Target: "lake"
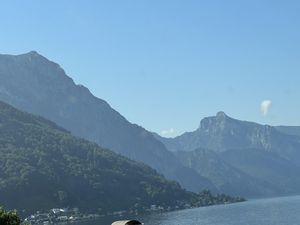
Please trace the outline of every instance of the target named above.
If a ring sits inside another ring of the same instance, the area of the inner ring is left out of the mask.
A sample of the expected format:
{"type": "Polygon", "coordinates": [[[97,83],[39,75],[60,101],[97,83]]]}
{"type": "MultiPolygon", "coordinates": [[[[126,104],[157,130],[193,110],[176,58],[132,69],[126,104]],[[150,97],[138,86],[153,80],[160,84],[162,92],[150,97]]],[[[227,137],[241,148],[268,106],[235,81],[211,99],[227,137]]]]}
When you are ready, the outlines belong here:
{"type": "MultiPolygon", "coordinates": [[[[172,212],[145,216],[141,216],[134,219],[139,219],[147,225],[300,225],[300,196],[295,196],[293,197],[285,197],[268,199],[252,200],[246,202],[228,205],[213,206],[172,212]]],[[[110,225],[115,218],[103,218],[102,220],[81,224],[84,225],[110,225]]],[[[121,217],[116,219],[122,219],[121,217]]]]}

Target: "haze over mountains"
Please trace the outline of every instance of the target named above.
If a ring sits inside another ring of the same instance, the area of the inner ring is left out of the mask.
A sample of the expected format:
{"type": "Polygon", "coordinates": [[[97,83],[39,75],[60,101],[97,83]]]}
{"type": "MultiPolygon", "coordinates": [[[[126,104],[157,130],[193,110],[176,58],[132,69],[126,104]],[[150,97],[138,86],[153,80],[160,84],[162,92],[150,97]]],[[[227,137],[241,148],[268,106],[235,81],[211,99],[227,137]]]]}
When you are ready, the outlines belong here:
{"type": "Polygon", "coordinates": [[[300,166],[300,136],[290,135],[286,133],[280,132],[280,128],[244,121],[240,121],[229,117],[223,112],[219,112],[216,116],[203,119],[198,129],[193,132],[188,132],[176,138],[163,138],[157,135],[156,138],[164,143],[170,151],[175,152],[182,163],[189,167],[194,169],[200,174],[210,179],[217,187],[220,190],[227,193],[236,193],[248,196],[267,196],[291,194],[297,194],[300,190],[300,180],[299,176],[300,166]]]}
{"type": "Polygon", "coordinates": [[[35,52],[16,56],[8,55],[0,55],[0,99],[22,110],[45,117],[70,131],[75,135],[97,143],[102,146],[135,160],[142,161],[167,177],[178,181],[183,187],[193,191],[198,191],[205,189],[250,197],[282,195],[300,193],[300,179],[298,175],[300,167],[300,139],[297,128],[289,127],[276,127],[266,126],[250,122],[236,120],[227,116],[224,112],[220,112],[216,116],[203,119],[198,129],[175,138],[164,138],[152,133],[137,125],[129,123],[125,118],[113,109],[104,101],[92,95],[87,88],[76,84],[65,73],[61,67],[35,52]]]}
{"type": "Polygon", "coordinates": [[[138,125],[129,123],[125,118],[116,111],[110,107],[108,103],[92,95],[87,88],[81,85],[76,85],[70,77],[68,77],[60,66],[33,51],[26,54],[16,56],[8,55],[0,55],[0,99],[14,106],[19,109],[41,116],[50,120],[70,131],[75,135],[97,143],[103,147],[111,149],[116,152],[135,160],[142,161],[166,176],[167,178],[176,180],[185,188],[192,191],[199,191],[205,189],[216,190],[213,184],[207,179],[202,177],[192,169],[183,166],[177,158],[170,152],[166,148],[162,143],[154,138],[152,134],[138,125]]]}
{"type": "Polygon", "coordinates": [[[91,212],[103,215],[117,211],[138,212],[149,210],[153,204],[168,209],[183,208],[187,205],[197,207],[218,204],[231,203],[244,200],[224,195],[215,196],[208,192],[203,192],[198,194],[186,191],[176,182],[168,180],[147,165],[129,159],[106,149],[101,148],[96,144],[83,139],[74,137],[68,132],[54,123],[43,118],[20,111],[7,104],[0,101],[0,203],[6,207],[21,210],[26,214],[31,212],[48,210],[52,208],[77,207],[82,212],[91,212]]]}

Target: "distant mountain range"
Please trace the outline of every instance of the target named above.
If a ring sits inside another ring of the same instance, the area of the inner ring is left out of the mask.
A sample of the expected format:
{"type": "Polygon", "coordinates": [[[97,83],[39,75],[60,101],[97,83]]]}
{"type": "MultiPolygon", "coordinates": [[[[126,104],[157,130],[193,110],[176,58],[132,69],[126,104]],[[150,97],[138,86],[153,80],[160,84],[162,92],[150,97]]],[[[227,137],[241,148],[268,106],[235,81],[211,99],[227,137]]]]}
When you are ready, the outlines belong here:
{"type": "Polygon", "coordinates": [[[51,122],[39,117],[19,111],[0,101],[0,203],[7,207],[31,210],[46,209],[69,206],[82,208],[86,210],[95,210],[100,208],[104,210],[124,210],[137,205],[140,209],[144,206],[153,204],[166,205],[176,205],[176,201],[185,201],[189,199],[191,194],[185,191],[176,183],[168,181],[148,166],[128,159],[110,151],[100,148],[95,144],[82,139],[73,137],[70,133],[51,122]]]}
{"type": "Polygon", "coordinates": [[[241,121],[228,117],[224,112],[220,112],[214,117],[204,118],[196,131],[192,132],[188,132],[176,138],[165,138],[155,135],[156,138],[165,144],[168,149],[176,154],[183,164],[195,170],[203,176],[211,180],[219,190],[228,193],[234,193],[252,197],[294,194],[300,194],[300,179],[299,175],[300,167],[300,136],[289,134],[296,134],[297,129],[292,127],[274,127],[245,121],[241,121]]]}
{"type": "Polygon", "coordinates": [[[193,191],[199,191],[204,189],[249,197],[260,197],[296,194],[300,194],[300,179],[298,175],[300,167],[300,127],[288,127],[284,126],[276,127],[238,120],[229,117],[223,112],[219,112],[216,116],[205,118],[201,121],[199,128],[193,132],[188,132],[176,138],[164,138],[156,134],[152,133],[137,125],[129,122],[106,102],[92,95],[86,87],[75,84],[71,78],[67,76],[60,66],[35,52],[15,56],[9,55],[0,55],[0,100],[4,101],[21,110],[41,116],[54,122],[75,135],[96,143],[103,147],[108,148],[131,159],[142,162],[150,166],[169,179],[177,180],[185,189],[193,191]]]}
{"type": "Polygon", "coordinates": [[[57,64],[48,60],[44,57],[33,51],[26,54],[14,56],[12,55],[0,55],[0,100],[4,101],[21,110],[42,116],[56,123],[66,129],[70,131],[75,135],[97,143],[102,147],[111,149],[116,152],[135,160],[143,162],[155,169],[170,179],[176,180],[185,188],[191,191],[200,191],[204,189],[217,190],[214,186],[208,179],[203,177],[193,170],[182,165],[180,161],[159,141],[149,132],[136,124],[132,124],[116,111],[110,107],[108,103],[92,95],[87,88],[81,85],[76,85],[71,78],[67,76],[62,68],[57,64]]]}

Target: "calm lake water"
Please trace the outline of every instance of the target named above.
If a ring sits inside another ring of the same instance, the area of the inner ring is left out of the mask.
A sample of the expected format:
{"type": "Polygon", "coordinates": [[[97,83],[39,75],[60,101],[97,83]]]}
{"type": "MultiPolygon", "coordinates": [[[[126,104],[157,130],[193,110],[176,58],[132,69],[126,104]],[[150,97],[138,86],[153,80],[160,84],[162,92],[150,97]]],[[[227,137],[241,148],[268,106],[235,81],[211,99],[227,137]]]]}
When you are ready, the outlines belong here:
{"type": "MultiPolygon", "coordinates": [[[[296,196],[292,197],[287,197],[256,200],[251,200],[247,202],[229,205],[216,206],[185,210],[155,215],[144,216],[137,218],[147,225],[300,225],[300,196],[296,196]]],[[[101,220],[82,224],[83,225],[110,225],[114,218],[105,218],[101,220]]],[[[124,218],[116,218],[120,220],[124,218]]]]}

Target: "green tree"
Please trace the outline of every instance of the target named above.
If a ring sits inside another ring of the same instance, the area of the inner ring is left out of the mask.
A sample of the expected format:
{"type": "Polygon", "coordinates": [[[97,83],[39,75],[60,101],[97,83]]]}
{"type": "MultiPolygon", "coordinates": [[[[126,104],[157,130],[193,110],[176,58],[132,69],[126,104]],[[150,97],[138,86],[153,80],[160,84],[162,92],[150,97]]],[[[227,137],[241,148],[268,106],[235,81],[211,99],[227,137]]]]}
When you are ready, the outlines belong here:
{"type": "Polygon", "coordinates": [[[0,224],[3,225],[20,225],[21,223],[21,221],[16,211],[7,211],[2,208],[0,208],[0,224]]]}

